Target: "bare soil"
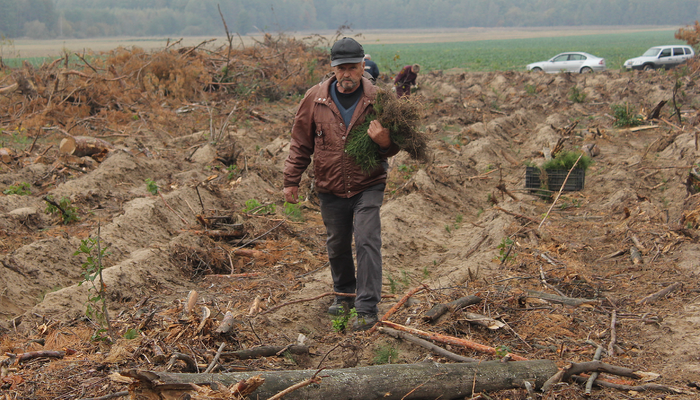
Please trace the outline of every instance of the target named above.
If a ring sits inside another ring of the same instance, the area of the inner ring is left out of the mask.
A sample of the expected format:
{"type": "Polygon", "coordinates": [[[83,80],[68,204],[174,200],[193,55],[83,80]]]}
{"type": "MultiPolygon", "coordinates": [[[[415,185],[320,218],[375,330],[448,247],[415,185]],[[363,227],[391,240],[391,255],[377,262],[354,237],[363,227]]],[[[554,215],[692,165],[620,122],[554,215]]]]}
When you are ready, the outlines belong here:
{"type": "MultiPolygon", "coordinates": [[[[396,351],[391,363],[417,363],[431,356],[427,349],[380,334],[337,331],[327,313],[332,285],[324,243],[325,233],[310,177],[302,181],[301,221],[285,213],[281,176],[295,110],[303,90],[321,77],[304,70],[310,59],[325,57],[294,40],[268,38],[233,55],[237,61],[230,84],[211,84],[221,77],[228,52],[175,47],[151,53],[124,49],[112,52],[104,64],[66,68],[62,62],[36,70],[6,71],[0,89],[26,77],[32,85],[2,94],[3,145],[15,153],[1,168],[0,223],[3,392],[6,398],[66,399],[99,397],[128,390],[129,382],[113,375],[126,369],[188,371],[184,361],[168,362],[177,352],[192,356],[203,372],[223,342],[227,352],[268,345],[287,346],[303,338],[311,353],[242,360],[223,356],[216,371],[345,368],[387,362],[378,356],[396,351]],[[89,286],[83,279],[85,256],[74,255],[87,238],[98,238],[107,249],[102,275],[113,334],[111,342],[97,320],[85,317],[89,286]],[[77,157],[59,153],[60,141],[68,135],[100,137],[114,147],[100,155],[77,157]],[[67,223],[60,213],[47,213],[46,196],[69,199],[80,220],[67,223]],[[40,357],[21,362],[11,356],[40,350],[65,351],[61,358],[40,357]],[[236,318],[232,333],[215,332],[227,311],[236,318]],[[219,237],[212,232],[243,230],[245,237],[219,237]],[[30,183],[30,194],[10,194],[23,182],[30,183]],[[193,290],[198,294],[190,315],[183,314],[193,290]],[[147,179],[158,185],[158,193],[149,192],[147,179]],[[266,208],[250,209],[252,199],[266,208]],[[136,338],[126,339],[129,330],[137,331],[136,338]]],[[[418,163],[403,152],[390,160],[390,176],[382,212],[385,299],[379,313],[385,313],[414,287],[426,286],[387,319],[399,324],[466,339],[532,359],[554,359],[560,366],[592,359],[598,344],[614,352],[603,357],[605,363],[660,375],[653,383],[680,389],[681,393],[594,388],[597,399],[697,398],[699,379],[700,269],[698,237],[700,202],[689,171],[698,164],[698,65],[690,64],[683,74],[661,71],[547,75],[535,73],[435,71],[420,75],[416,94],[426,110],[422,127],[429,139],[431,162],[418,163]],[[542,164],[544,153],[558,142],[572,152],[594,143],[600,151],[586,172],[584,190],[542,196],[525,189],[525,164],[542,164]],[[659,118],[642,120],[642,129],[616,127],[611,105],[625,104],[642,118],[665,99],[659,118]],[[469,295],[482,297],[482,303],[448,313],[433,324],[421,318],[432,306],[469,295]],[[494,331],[468,322],[464,312],[481,313],[507,324],[494,331]],[[592,300],[576,308],[540,299],[528,291],[592,300]],[[680,287],[652,301],[643,299],[679,281],[680,287]],[[570,100],[575,89],[586,96],[580,103],[570,100]],[[632,246],[640,251],[641,263],[630,258],[632,246]]],[[[543,397],[583,398],[583,387],[568,381],[543,397]]],[[[486,361],[498,357],[448,345],[452,352],[486,361]]],[[[527,398],[524,389],[488,394],[492,398],[527,398]]],[[[450,362],[433,354],[434,362],[450,362]]],[[[389,86],[389,76],[377,83],[389,86]]]]}

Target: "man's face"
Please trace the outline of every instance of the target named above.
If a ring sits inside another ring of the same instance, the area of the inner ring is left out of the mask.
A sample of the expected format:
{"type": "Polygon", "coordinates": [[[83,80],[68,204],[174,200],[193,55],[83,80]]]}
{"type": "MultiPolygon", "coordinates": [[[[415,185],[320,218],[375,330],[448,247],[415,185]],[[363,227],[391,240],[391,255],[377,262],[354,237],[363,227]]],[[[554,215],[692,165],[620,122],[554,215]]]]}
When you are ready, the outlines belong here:
{"type": "Polygon", "coordinates": [[[364,60],[363,62],[351,64],[342,64],[332,67],[336,77],[339,91],[342,93],[350,93],[357,89],[360,84],[364,71],[364,60]]]}

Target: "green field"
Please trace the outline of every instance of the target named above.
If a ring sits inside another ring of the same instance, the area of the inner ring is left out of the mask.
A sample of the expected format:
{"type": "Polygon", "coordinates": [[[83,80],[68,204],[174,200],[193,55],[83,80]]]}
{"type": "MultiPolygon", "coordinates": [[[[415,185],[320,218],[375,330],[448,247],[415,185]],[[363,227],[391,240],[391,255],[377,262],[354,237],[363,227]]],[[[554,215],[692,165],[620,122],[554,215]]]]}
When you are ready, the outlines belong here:
{"type": "MultiPolygon", "coordinates": [[[[683,43],[673,38],[677,29],[658,29],[612,32],[608,30],[604,33],[589,33],[573,36],[566,36],[579,31],[565,30],[561,27],[550,30],[512,32],[494,29],[485,32],[463,31],[443,36],[433,32],[410,31],[399,33],[366,34],[362,40],[365,49],[379,66],[381,72],[393,74],[406,64],[420,63],[424,71],[457,69],[469,71],[514,70],[524,70],[527,64],[548,59],[563,51],[582,51],[605,58],[608,69],[620,69],[626,59],[638,56],[651,46],[668,44],[683,43]],[[488,37],[501,37],[508,35],[526,35],[541,34],[541,37],[515,38],[489,40],[488,37]],[[422,43],[399,43],[398,39],[411,39],[422,43]]],[[[104,38],[84,41],[55,41],[18,43],[15,50],[19,54],[45,54],[69,47],[90,48],[96,51],[103,51],[121,46],[137,46],[147,50],[163,48],[167,39],[104,38]]],[[[24,59],[37,66],[56,59],[56,55],[49,57],[11,58],[4,52],[3,62],[10,67],[19,67],[24,59]]],[[[202,38],[187,38],[182,45],[191,45],[202,42],[202,38]]],[[[0,50],[9,50],[15,46],[5,46],[0,41],[0,50]]],[[[597,28],[589,27],[584,32],[595,32],[597,28]]]]}
{"type": "Polygon", "coordinates": [[[424,70],[445,70],[453,68],[463,69],[467,71],[514,70],[525,70],[525,66],[529,63],[546,60],[561,52],[572,51],[583,51],[606,59],[607,69],[620,69],[626,59],[638,56],[651,46],[680,43],[685,43],[674,39],[674,30],[629,33],[599,34],[520,39],[471,41],[427,44],[393,44],[389,45],[375,44],[364,45],[365,50],[372,55],[372,60],[377,62],[381,72],[397,72],[401,66],[416,63],[420,64],[424,70]]]}

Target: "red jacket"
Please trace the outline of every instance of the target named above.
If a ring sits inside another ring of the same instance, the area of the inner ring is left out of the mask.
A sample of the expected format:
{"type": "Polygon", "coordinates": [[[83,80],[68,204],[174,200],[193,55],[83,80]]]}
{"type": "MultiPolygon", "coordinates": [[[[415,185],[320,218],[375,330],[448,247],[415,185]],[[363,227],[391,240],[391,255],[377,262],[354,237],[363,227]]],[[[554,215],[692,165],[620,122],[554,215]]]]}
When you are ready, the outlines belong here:
{"type": "Polygon", "coordinates": [[[403,67],[399,73],[395,76],[394,82],[395,86],[403,87],[406,88],[410,88],[410,85],[416,85],[416,80],[418,75],[412,71],[412,65],[408,65],[403,67]]]}
{"type": "MultiPolygon", "coordinates": [[[[349,134],[352,128],[363,123],[367,115],[372,111],[377,89],[368,79],[362,77],[363,93],[356,107],[349,126],[345,126],[341,115],[330,94],[330,85],[337,83],[334,77],[310,88],[300,104],[295,117],[290,145],[290,151],[284,167],[284,187],[298,186],[302,175],[310,163],[313,154],[315,185],[318,192],[333,194],[340,197],[349,198],[374,185],[386,182],[387,173],[382,163],[374,170],[366,174],[344,150],[349,134]]],[[[383,161],[399,152],[399,146],[393,143],[388,151],[381,155],[383,161]]]]}

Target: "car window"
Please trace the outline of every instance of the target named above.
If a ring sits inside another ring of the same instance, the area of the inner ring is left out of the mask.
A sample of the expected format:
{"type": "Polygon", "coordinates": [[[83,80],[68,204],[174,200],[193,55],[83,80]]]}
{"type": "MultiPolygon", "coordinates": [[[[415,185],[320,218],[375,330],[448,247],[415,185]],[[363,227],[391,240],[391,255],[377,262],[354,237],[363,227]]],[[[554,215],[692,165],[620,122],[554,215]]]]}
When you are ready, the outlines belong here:
{"type": "Polygon", "coordinates": [[[659,48],[651,48],[647,50],[642,56],[653,57],[657,56],[659,53],[661,49],[659,48]]]}
{"type": "Polygon", "coordinates": [[[553,62],[558,62],[567,61],[569,57],[568,53],[563,55],[560,55],[555,57],[553,60],[553,62]]]}
{"type": "Polygon", "coordinates": [[[674,48],[673,51],[673,55],[676,56],[680,55],[684,55],[684,49],[679,47],[680,48],[674,48]]]}
{"type": "Polygon", "coordinates": [[[669,48],[662,50],[658,58],[667,57],[671,56],[671,49],[669,48]]]}
{"type": "Polygon", "coordinates": [[[685,54],[690,55],[692,55],[693,54],[692,49],[685,47],[687,48],[683,48],[685,49],[685,54]]]}
{"type": "Polygon", "coordinates": [[[578,60],[576,61],[585,60],[586,58],[586,57],[582,55],[578,54],[573,54],[570,56],[570,60],[578,60]]]}

